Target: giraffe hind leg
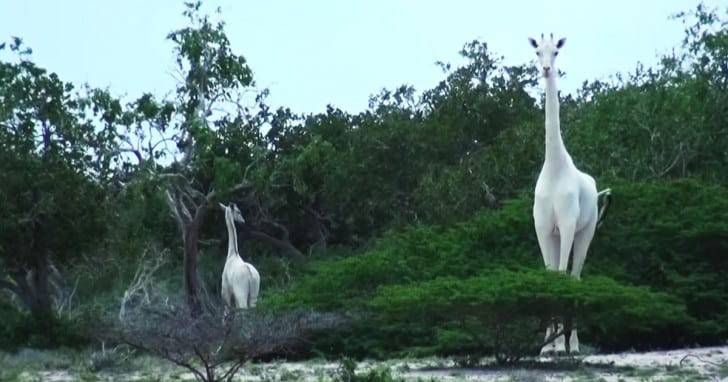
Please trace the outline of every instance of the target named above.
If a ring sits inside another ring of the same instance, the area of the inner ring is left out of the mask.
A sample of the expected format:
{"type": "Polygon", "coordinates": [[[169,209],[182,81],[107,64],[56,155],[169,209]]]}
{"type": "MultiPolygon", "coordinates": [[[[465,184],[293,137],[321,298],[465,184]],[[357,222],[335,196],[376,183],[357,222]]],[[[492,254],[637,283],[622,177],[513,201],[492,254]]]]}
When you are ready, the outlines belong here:
{"type": "Polygon", "coordinates": [[[571,275],[579,280],[584,265],[588,249],[594,235],[596,224],[596,219],[594,219],[585,227],[579,232],[575,234],[573,245],[573,260],[571,275]]]}

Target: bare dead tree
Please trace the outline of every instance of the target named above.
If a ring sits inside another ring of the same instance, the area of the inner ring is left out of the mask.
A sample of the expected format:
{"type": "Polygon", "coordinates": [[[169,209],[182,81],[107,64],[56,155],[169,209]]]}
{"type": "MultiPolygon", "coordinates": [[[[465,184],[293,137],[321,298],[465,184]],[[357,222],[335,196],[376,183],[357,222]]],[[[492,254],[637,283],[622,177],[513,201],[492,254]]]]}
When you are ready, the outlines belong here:
{"type": "Polygon", "coordinates": [[[281,314],[265,313],[253,310],[240,311],[231,319],[224,320],[223,308],[218,304],[206,304],[203,311],[196,315],[191,315],[187,304],[175,304],[167,306],[142,305],[127,313],[127,319],[118,322],[115,328],[109,331],[108,339],[129,345],[136,349],[158,356],[190,371],[199,381],[230,381],[247,361],[268,355],[284,355],[305,344],[308,336],[317,331],[334,328],[342,322],[337,316],[309,311],[292,312],[281,314]]]}
{"type": "Polygon", "coordinates": [[[121,321],[125,319],[128,307],[138,301],[138,303],[148,305],[152,304],[153,297],[157,295],[154,292],[154,273],[162,266],[166,263],[169,250],[160,251],[155,247],[150,245],[145,248],[142,254],[133,278],[126,290],[121,298],[118,319],[121,321]]]}

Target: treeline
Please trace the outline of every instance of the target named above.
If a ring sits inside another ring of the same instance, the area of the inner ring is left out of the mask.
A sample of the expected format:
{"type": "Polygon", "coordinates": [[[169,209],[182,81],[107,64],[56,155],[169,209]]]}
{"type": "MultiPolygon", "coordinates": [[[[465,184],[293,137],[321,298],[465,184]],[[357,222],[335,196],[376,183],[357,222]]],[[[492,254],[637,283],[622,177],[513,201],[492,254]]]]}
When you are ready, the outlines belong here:
{"type": "Polygon", "coordinates": [[[192,310],[200,309],[202,296],[218,296],[226,235],[217,202],[236,201],[246,219],[239,232],[244,257],[255,263],[263,278],[262,306],[269,309],[314,308],[348,315],[352,323],[336,335],[320,335],[313,347],[329,354],[385,355],[403,351],[420,354],[499,354],[508,360],[535,346],[504,337],[504,333],[537,340],[544,320],[567,309],[580,319],[585,341],[606,348],[673,346],[721,341],[728,333],[728,286],[719,271],[725,269],[728,244],[728,171],[728,33],[725,14],[701,7],[677,17],[686,23],[685,39],[654,68],[641,67],[607,81],[585,82],[576,95],[562,95],[561,115],[564,140],[580,168],[614,190],[615,203],[590,252],[581,285],[543,272],[530,215],[531,192],[543,158],[543,102],[537,98],[539,77],[533,65],[508,66],[481,41],[466,43],[461,52],[466,64],[455,68],[442,63],[443,79],[435,88],[419,92],[407,85],[372,95],[369,109],[354,115],[331,106],[320,114],[297,115],[288,108],[271,109],[244,58],[231,50],[223,25],[202,14],[199,2],[186,6],[187,27],[170,33],[182,79],[171,97],[159,100],[147,93],[130,102],[114,97],[110,91],[72,85],[36,65],[20,38],[1,45],[7,58],[0,63],[0,284],[6,293],[0,303],[5,321],[0,328],[3,347],[84,344],[94,339],[94,321],[118,311],[122,297],[153,254],[165,254],[155,275],[155,292],[185,297],[192,310]],[[528,334],[512,330],[517,322],[528,334]]]}

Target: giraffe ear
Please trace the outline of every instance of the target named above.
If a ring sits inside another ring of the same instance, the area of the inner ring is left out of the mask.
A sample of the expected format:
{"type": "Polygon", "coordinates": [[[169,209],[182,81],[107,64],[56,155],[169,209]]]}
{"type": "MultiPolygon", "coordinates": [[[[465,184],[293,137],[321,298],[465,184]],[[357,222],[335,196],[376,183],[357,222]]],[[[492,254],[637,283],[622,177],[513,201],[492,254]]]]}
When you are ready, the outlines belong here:
{"type": "Polygon", "coordinates": [[[528,39],[533,48],[538,48],[538,45],[535,39],[529,37],[528,39]]]}
{"type": "Polygon", "coordinates": [[[563,38],[559,39],[556,45],[556,46],[559,50],[564,44],[566,40],[566,38],[563,38]]]}
{"type": "Polygon", "coordinates": [[[225,205],[221,203],[219,203],[219,205],[222,210],[226,210],[227,207],[225,205]]]}

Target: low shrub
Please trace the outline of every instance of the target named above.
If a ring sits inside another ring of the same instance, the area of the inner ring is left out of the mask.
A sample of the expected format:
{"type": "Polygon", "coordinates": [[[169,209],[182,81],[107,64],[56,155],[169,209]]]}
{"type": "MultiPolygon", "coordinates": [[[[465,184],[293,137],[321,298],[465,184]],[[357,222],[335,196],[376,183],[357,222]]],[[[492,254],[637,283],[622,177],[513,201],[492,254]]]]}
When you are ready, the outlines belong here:
{"type": "Polygon", "coordinates": [[[0,317],[4,318],[0,329],[0,349],[8,351],[14,351],[22,347],[44,348],[71,347],[80,347],[87,344],[87,340],[80,327],[78,320],[64,316],[59,317],[55,316],[44,318],[42,321],[8,303],[0,301],[0,317]],[[42,334],[50,321],[51,335],[42,334]]]}

